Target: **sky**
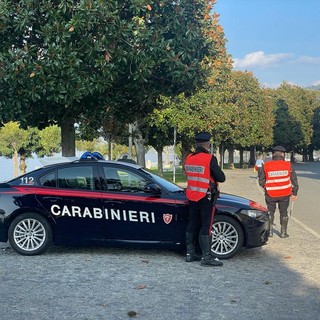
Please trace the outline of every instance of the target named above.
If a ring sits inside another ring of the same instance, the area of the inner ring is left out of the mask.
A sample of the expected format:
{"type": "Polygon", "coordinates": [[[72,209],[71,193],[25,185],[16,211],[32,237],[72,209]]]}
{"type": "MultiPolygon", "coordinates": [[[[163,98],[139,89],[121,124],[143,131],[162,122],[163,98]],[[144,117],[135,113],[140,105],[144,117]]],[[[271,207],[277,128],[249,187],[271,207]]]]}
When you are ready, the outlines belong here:
{"type": "Polygon", "coordinates": [[[263,87],[276,88],[284,81],[291,84],[306,87],[313,85],[320,85],[320,0],[217,0],[213,11],[220,14],[219,21],[224,30],[227,41],[227,52],[232,55],[234,70],[251,71],[263,87]]]}

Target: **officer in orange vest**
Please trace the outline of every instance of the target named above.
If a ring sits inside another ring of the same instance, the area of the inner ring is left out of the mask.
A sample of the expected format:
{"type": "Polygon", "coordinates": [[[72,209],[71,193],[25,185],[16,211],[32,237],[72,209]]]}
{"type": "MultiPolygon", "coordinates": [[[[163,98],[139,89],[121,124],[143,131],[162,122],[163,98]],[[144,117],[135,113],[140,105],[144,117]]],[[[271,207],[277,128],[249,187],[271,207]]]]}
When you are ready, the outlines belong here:
{"type": "Polygon", "coordinates": [[[277,204],[279,209],[280,215],[281,232],[280,237],[285,238],[289,237],[287,232],[288,220],[289,220],[288,213],[289,201],[290,203],[290,196],[293,202],[297,197],[297,193],[299,188],[296,174],[290,162],[285,161],[285,148],[281,146],[277,146],[273,148],[273,156],[271,161],[266,162],[263,166],[263,170],[260,171],[259,178],[259,185],[265,189],[265,199],[268,209],[270,217],[270,237],[273,237],[273,228],[274,216],[277,204]]]}
{"type": "Polygon", "coordinates": [[[216,157],[210,154],[210,141],[211,135],[207,132],[200,132],[195,136],[196,144],[196,151],[187,156],[185,164],[185,172],[187,176],[187,184],[186,195],[189,201],[189,209],[190,217],[186,232],[186,245],[187,247],[186,262],[190,262],[201,259],[195,254],[195,244],[196,238],[199,234],[199,240],[202,253],[201,266],[223,266],[222,262],[214,258],[211,254],[212,237],[211,234],[215,208],[214,203],[218,195],[217,182],[225,182],[225,175],[219,166],[216,157]]]}

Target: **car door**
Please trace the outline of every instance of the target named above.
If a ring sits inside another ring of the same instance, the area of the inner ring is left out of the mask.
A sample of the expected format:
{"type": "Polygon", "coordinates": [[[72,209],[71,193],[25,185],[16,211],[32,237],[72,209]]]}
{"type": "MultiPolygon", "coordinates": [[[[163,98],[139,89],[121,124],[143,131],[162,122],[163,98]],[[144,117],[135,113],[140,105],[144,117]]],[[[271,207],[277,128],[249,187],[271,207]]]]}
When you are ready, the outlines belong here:
{"type": "Polygon", "coordinates": [[[83,164],[69,165],[47,173],[40,178],[40,183],[42,187],[42,192],[37,194],[38,201],[51,216],[54,221],[55,231],[55,241],[65,240],[79,242],[83,240],[89,241],[94,240],[101,240],[105,238],[105,224],[106,220],[104,219],[101,198],[101,192],[95,183],[97,176],[97,169],[95,165],[83,164]]]}
{"type": "Polygon", "coordinates": [[[138,172],[138,170],[125,165],[105,164],[102,169],[103,180],[101,184],[102,186],[102,200],[104,209],[105,217],[108,222],[106,231],[109,238],[112,239],[130,241],[167,242],[176,241],[177,236],[175,231],[178,220],[176,213],[176,201],[169,195],[164,192],[157,194],[146,192],[145,187],[152,182],[146,177],[138,172]]]}

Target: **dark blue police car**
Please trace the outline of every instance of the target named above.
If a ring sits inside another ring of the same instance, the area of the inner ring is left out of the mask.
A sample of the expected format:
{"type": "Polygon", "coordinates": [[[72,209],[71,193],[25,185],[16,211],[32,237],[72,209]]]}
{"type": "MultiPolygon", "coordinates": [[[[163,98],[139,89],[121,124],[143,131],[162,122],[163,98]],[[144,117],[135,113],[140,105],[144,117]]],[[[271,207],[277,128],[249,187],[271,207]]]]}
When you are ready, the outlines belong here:
{"type": "MultiPolygon", "coordinates": [[[[185,231],[188,219],[188,203],[186,199],[184,189],[154,174],[135,164],[126,162],[102,160],[98,153],[86,153],[80,160],[49,165],[16,178],[0,185],[0,242],[9,241],[13,249],[22,255],[36,255],[45,252],[52,244],[59,245],[79,244],[84,245],[128,245],[185,249],[185,231]]],[[[221,259],[227,259],[237,254],[242,247],[252,248],[266,244],[269,233],[269,221],[267,210],[262,206],[247,199],[227,194],[222,194],[217,201],[212,238],[212,254],[221,259]]]]}

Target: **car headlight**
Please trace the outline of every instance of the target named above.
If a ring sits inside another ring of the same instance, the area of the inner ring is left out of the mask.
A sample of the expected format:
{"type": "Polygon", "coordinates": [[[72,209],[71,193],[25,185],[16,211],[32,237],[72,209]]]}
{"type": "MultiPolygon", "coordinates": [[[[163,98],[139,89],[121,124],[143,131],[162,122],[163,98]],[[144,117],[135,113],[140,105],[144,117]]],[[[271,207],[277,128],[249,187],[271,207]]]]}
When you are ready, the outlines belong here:
{"type": "Polygon", "coordinates": [[[268,218],[268,213],[264,211],[250,209],[248,210],[243,210],[240,212],[252,218],[254,218],[260,220],[267,220],[268,218]]]}

